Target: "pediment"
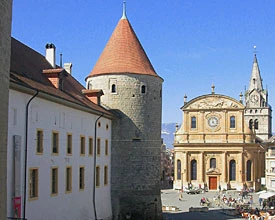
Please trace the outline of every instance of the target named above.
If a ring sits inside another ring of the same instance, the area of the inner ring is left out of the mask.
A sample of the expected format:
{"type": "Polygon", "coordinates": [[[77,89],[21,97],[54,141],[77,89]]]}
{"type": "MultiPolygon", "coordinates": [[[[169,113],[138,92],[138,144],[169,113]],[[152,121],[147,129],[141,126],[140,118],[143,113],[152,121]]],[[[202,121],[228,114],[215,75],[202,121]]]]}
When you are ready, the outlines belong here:
{"type": "Polygon", "coordinates": [[[208,175],[221,175],[221,173],[219,169],[217,168],[211,168],[207,170],[206,173],[208,175]]]}
{"type": "Polygon", "coordinates": [[[244,108],[244,106],[238,101],[230,97],[222,95],[204,95],[206,96],[201,96],[194,99],[187,103],[186,106],[182,107],[185,109],[229,109],[244,108]]]}

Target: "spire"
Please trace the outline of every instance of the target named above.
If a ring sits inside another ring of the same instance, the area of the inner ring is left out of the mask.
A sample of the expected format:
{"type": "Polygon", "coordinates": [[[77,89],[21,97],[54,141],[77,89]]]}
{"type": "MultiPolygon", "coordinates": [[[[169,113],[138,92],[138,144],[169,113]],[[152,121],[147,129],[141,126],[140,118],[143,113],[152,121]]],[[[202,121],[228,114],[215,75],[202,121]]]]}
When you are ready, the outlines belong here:
{"type": "MultiPolygon", "coordinates": [[[[110,38],[93,69],[89,75],[86,79],[95,75],[110,74],[121,74],[130,73],[135,74],[150,75],[159,77],[155,71],[141,44],[138,39],[128,19],[123,19],[124,15],[126,18],[125,7],[124,10],[122,19],[120,19],[117,25],[110,38]]],[[[125,1],[123,5],[125,6],[125,1]]]]}
{"type": "Polygon", "coordinates": [[[126,12],[126,1],[123,1],[123,13],[121,19],[127,19],[126,12]]]}
{"type": "Polygon", "coordinates": [[[254,54],[254,58],[253,63],[251,76],[250,81],[249,90],[251,91],[255,89],[260,91],[263,90],[262,83],[262,79],[261,77],[259,68],[257,59],[256,54],[255,52],[254,54]]]}

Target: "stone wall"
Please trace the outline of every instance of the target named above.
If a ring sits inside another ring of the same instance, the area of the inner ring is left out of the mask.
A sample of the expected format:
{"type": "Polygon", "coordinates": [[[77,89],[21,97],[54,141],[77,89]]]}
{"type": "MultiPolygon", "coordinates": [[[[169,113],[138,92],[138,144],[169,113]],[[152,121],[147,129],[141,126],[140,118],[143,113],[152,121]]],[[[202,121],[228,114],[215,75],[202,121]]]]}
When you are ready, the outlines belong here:
{"type": "Polygon", "coordinates": [[[1,135],[0,142],[0,187],[0,219],[6,219],[7,215],[7,199],[6,195],[7,177],[7,139],[8,117],[8,105],[9,83],[10,60],[11,24],[11,19],[12,11],[11,13],[12,5],[12,0],[0,0],[0,15],[1,13],[0,32],[0,95],[1,93],[0,100],[0,131],[1,135]]]}
{"type": "Polygon", "coordinates": [[[124,219],[127,213],[131,215],[131,219],[143,219],[148,218],[157,219],[161,219],[160,179],[161,135],[162,88],[162,79],[154,76],[133,74],[123,74],[119,75],[105,75],[89,78],[89,83],[93,89],[103,89],[104,95],[101,103],[115,112],[117,119],[113,121],[112,140],[112,201],[114,218],[124,219]],[[111,88],[114,83],[116,86],[116,92],[111,94],[111,88]],[[141,86],[145,86],[145,93],[142,92],[141,86]]]}

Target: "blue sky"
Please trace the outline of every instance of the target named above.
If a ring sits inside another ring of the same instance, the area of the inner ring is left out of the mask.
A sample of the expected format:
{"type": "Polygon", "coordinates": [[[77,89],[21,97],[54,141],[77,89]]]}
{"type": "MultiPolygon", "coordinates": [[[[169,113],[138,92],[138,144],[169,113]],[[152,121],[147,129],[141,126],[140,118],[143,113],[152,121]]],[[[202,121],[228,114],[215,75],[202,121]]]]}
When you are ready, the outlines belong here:
{"type": "MultiPolygon", "coordinates": [[[[186,93],[189,100],[197,96],[210,93],[212,83],[216,88],[216,93],[227,95],[239,100],[239,95],[249,83],[251,72],[254,51],[253,46],[257,46],[256,50],[264,86],[269,92],[269,104],[275,108],[275,19],[275,0],[187,0],[127,0],[127,16],[156,71],[164,79],[163,88],[163,122],[173,122],[182,123],[182,112],[180,108],[183,104],[183,98],[186,93]]],[[[122,14],[122,0],[13,0],[13,15],[12,36],[44,55],[46,43],[54,43],[57,48],[57,54],[63,53],[63,62],[73,62],[73,76],[84,85],[86,76],[90,73],[118,22],[122,14]]],[[[59,57],[56,61],[59,65],[59,57]]],[[[275,121],[273,116],[273,126],[275,121]]]]}

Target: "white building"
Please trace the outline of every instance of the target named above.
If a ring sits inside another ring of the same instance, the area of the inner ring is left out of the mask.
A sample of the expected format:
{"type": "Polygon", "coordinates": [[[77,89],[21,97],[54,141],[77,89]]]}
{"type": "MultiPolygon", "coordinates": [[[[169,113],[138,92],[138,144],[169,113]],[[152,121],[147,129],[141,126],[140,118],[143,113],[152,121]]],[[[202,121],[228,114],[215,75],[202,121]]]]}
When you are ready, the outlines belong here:
{"type": "Polygon", "coordinates": [[[263,143],[263,146],[265,146],[267,150],[266,155],[266,169],[265,182],[261,183],[264,185],[266,185],[267,190],[275,191],[275,135],[263,143]]]}
{"type": "Polygon", "coordinates": [[[111,219],[112,214],[110,189],[111,157],[111,138],[112,114],[100,106],[100,96],[104,93],[100,90],[87,90],[62,68],[55,66],[55,47],[52,43],[46,46],[47,54],[46,58],[30,48],[16,40],[12,38],[9,108],[7,175],[7,207],[8,217],[19,217],[30,220],[69,219],[111,219]]]}

